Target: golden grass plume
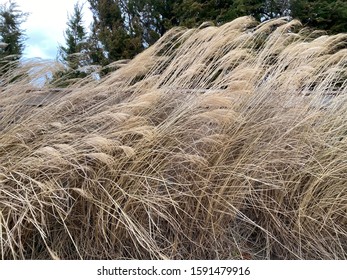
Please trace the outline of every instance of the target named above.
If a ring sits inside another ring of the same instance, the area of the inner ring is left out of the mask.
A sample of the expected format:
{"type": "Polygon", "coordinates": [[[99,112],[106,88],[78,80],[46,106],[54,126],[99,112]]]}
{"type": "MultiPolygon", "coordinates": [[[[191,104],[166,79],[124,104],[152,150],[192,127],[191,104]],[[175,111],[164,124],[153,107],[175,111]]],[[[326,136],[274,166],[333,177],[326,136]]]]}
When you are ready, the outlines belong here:
{"type": "MultiPolygon", "coordinates": [[[[130,61],[113,64],[116,70],[100,81],[88,78],[73,85],[42,103],[33,98],[32,86],[24,79],[2,85],[0,96],[0,255],[4,259],[238,259],[246,258],[265,259],[347,259],[347,121],[346,72],[347,52],[344,43],[346,35],[322,36],[303,28],[299,21],[282,18],[259,24],[249,17],[243,17],[219,27],[206,24],[194,29],[177,28],[169,31],[154,45],[130,61]]],[[[50,96],[54,95],[48,86],[39,89],[50,96]]]]}

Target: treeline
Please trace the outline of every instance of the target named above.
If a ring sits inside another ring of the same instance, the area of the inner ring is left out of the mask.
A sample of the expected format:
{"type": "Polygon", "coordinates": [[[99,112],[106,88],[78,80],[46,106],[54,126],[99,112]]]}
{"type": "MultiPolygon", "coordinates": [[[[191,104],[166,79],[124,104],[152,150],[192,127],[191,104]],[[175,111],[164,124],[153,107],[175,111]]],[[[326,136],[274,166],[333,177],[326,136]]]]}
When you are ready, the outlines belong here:
{"type": "MultiPolygon", "coordinates": [[[[130,59],[155,42],[169,29],[176,26],[195,27],[206,21],[211,21],[217,26],[241,16],[251,15],[259,21],[263,21],[278,17],[286,16],[299,19],[303,24],[316,29],[323,29],[330,33],[347,32],[347,2],[342,0],[333,1],[329,0],[221,0],[146,0],[88,0],[93,16],[93,21],[89,34],[83,27],[82,5],[76,4],[74,12],[69,18],[66,33],[66,47],[60,47],[60,58],[69,68],[72,77],[80,77],[95,69],[96,65],[103,67],[115,61],[122,59],[130,59]]],[[[108,70],[102,70],[103,75],[108,70]]]]}
{"type": "MultiPolygon", "coordinates": [[[[75,78],[83,77],[101,68],[101,75],[106,74],[110,68],[104,67],[115,61],[123,59],[130,59],[158,40],[166,31],[175,26],[196,27],[207,21],[213,22],[217,26],[241,16],[250,15],[259,21],[285,16],[298,19],[305,25],[312,28],[325,30],[329,33],[347,32],[347,1],[343,0],[174,0],[87,0],[93,16],[93,20],[89,30],[85,29],[82,10],[84,4],[76,4],[73,12],[68,18],[65,33],[65,42],[63,46],[59,46],[58,53],[58,58],[67,68],[56,74],[53,80],[58,80],[62,77],[75,78]]],[[[23,41],[25,37],[20,27],[27,15],[19,10],[18,6],[14,1],[10,1],[5,5],[1,5],[0,14],[0,58],[7,57],[14,54],[19,55],[12,59],[19,59],[23,49],[23,41]]]]}
{"type": "MultiPolygon", "coordinates": [[[[21,11],[16,3],[12,1],[7,1],[9,2],[0,5],[0,76],[5,74],[18,65],[19,60],[21,57],[24,50],[25,44],[25,31],[21,28],[21,24],[27,19],[28,14],[21,11]]],[[[0,79],[0,85],[2,82],[0,79]]]]}

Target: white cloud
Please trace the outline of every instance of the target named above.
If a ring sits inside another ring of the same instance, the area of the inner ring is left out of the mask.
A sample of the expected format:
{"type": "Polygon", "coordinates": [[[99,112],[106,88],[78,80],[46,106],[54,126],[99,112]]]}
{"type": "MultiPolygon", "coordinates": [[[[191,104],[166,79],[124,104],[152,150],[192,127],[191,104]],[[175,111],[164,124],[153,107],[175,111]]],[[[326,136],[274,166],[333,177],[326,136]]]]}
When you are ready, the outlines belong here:
{"type": "MultiPolygon", "coordinates": [[[[73,7],[76,2],[84,3],[84,21],[87,28],[92,20],[91,13],[88,8],[89,6],[87,1],[67,0],[16,0],[15,2],[18,4],[21,11],[31,13],[25,23],[23,23],[22,28],[26,30],[26,34],[28,38],[26,42],[26,48],[23,55],[28,58],[33,57],[40,57],[44,59],[56,59],[58,44],[64,44],[64,31],[66,28],[67,16],[73,12],[73,7]]],[[[4,4],[8,1],[0,0],[0,4],[4,4]]]]}
{"type": "Polygon", "coordinates": [[[38,46],[33,45],[29,45],[26,49],[26,51],[24,55],[25,57],[36,58],[46,59],[50,59],[52,58],[49,52],[47,52],[38,46]]]}

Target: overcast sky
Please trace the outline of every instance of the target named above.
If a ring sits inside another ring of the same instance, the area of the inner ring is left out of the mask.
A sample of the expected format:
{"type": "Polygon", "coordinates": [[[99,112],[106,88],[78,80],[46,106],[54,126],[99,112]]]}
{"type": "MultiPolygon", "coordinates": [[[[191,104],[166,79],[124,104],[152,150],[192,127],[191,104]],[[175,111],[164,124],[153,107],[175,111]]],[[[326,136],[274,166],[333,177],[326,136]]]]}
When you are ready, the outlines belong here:
{"type": "MultiPolygon", "coordinates": [[[[56,59],[57,49],[59,44],[64,44],[64,31],[66,28],[67,18],[68,14],[72,14],[74,5],[77,2],[84,3],[84,21],[88,31],[92,18],[88,3],[86,0],[76,1],[78,0],[14,0],[11,2],[16,2],[22,11],[30,13],[26,22],[21,27],[26,30],[26,34],[28,38],[26,41],[26,47],[23,56],[26,58],[30,58],[39,57],[43,59],[56,59]]],[[[9,2],[6,0],[0,0],[0,5],[9,2]]]]}

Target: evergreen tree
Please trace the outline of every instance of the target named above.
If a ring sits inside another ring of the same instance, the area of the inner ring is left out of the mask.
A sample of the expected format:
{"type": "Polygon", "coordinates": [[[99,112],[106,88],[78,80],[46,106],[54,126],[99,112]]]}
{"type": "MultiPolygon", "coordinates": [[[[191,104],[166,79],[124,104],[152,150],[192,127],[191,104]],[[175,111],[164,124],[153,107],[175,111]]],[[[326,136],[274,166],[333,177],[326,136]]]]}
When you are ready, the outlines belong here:
{"type": "Polygon", "coordinates": [[[90,39],[90,53],[94,63],[99,63],[102,65],[106,65],[116,60],[133,58],[137,54],[147,47],[153,44],[169,29],[179,24],[174,9],[177,4],[182,1],[164,0],[88,0],[90,4],[93,15],[92,35],[90,39]]]}
{"type": "Polygon", "coordinates": [[[305,24],[314,28],[323,29],[330,33],[347,32],[347,2],[343,0],[291,0],[291,8],[292,16],[301,20],[305,24]]]}
{"type": "Polygon", "coordinates": [[[156,42],[166,31],[175,26],[195,27],[206,21],[213,21],[219,25],[244,15],[252,15],[260,19],[264,0],[175,0],[88,0],[93,14],[92,34],[89,40],[89,53],[92,59],[92,64],[100,64],[104,66],[116,60],[133,58],[137,54],[147,47],[156,42]]]}
{"type": "Polygon", "coordinates": [[[102,65],[106,65],[111,62],[122,59],[127,59],[132,58],[137,54],[142,51],[144,47],[142,43],[140,27],[138,19],[132,15],[134,14],[129,13],[128,1],[110,0],[88,0],[90,4],[93,15],[93,23],[92,27],[93,31],[93,35],[97,38],[104,52],[94,56],[101,60],[102,65]]]}
{"type": "Polygon", "coordinates": [[[262,20],[264,20],[281,17],[286,16],[290,16],[290,0],[264,0],[262,6],[262,20]]]}
{"type": "Polygon", "coordinates": [[[168,30],[175,26],[179,26],[178,16],[175,12],[175,7],[181,4],[183,0],[152,0],[153,4],[153,13],[155,20],[155,25],[160,36],[164,35],[168,30]]]}
{"type": "Polygon", "coordinates": [[[70,83],[71,79],[82,78],[86,77],[90,72],[87,66],[89,65],[90,61],[88,54],[87,39],[87,33],[83,24],[83,5],[77,3],[74,5],[74,9],[72,15],[68,15],[67,28],[64,33],[65,41],[65,46],[60,45],[58,48],[58,52],[57,59],[64,64],[65,68],[64,70],[60,70],[54,73],[52,79],[48,82],[54,85],[60,87],[67,87],[70,83]]]}
{"type": "Polygon", "coordinates": [[[184,0],[175,4],[175,13],[179,20],[179,25],[190,27],[195,27],[206,21],[211,21],[218,25],[220,25],[241,16],[250,15],[254,16],[256,19],[260,20],[264,9],[264,0],[184,0]]]}
{"type": "Polygon", "coordinates": [[[265,1],[263,0],[234,0],[232,5],[229,9],[226,14],[229,15],[224,19],[223,23],[234,19],[241,16],[246,16],[250,15],[254,17],[256,20],[260,21],[264,19],[265,1]]]}
{"type": "Polygon", "coordinates": [[[177,17],[175,16],[174,9],[175,5],[181,1],[163,0],[131,0],[123,2],[127,4],[126,14],[128,19],[127,23],[128,22],[132,24],[131,29],[137,29],[137,34],[141,36],[142,45],[146,47],[151,45],[157,41],[166,31],[174,26],[178,25],[177,17]]]}
{"type": "Polygon", "coordinates": [[[72,70],[79,72],[80,68],[88,65],[87,52],[86,53],[87,37],[87,33],[83,24],[83,12],[82,14],[83,5],[76,3],[74,6],[74,10],[73,14],[68,16],[67,28],[64,33],[65,41],[66,46],[59,46],[58,53],[59,59],[65,64],[72,70]]]}
{"type": "Polygon", "coordinates": [[[314,28],[327,29],[331,32],[342,32],[347,31],[347,2],[342,0],[216,0],[96,0],[89,0],[93,17],[92,33],[88,40],[88,52],[93,64],[99,64],[104,66],[116,60],[132,58],[144,49],[154,43],[169,29],[176,26],[196,27],[206,21],[213,21],[217,26],[241,16],[252,15],[257,21],[262,21],[277,17],[288,16],[299,19],[305,24],[314,28]]]}
{"type": "Polygon", "coordinates": [[[2,73],[7,72],[11,66],[16,66],[18,62],[22,55],[25,45],[24,46],[25,36],[25,31],[20,27],[22,23],[26,21],[28,14],[22,12],[19,8],[18,4],[12,1],[7,2],[7,3],[0,5],[0,39],[1,43],[0,50],[0,64],[2,73]]]}

